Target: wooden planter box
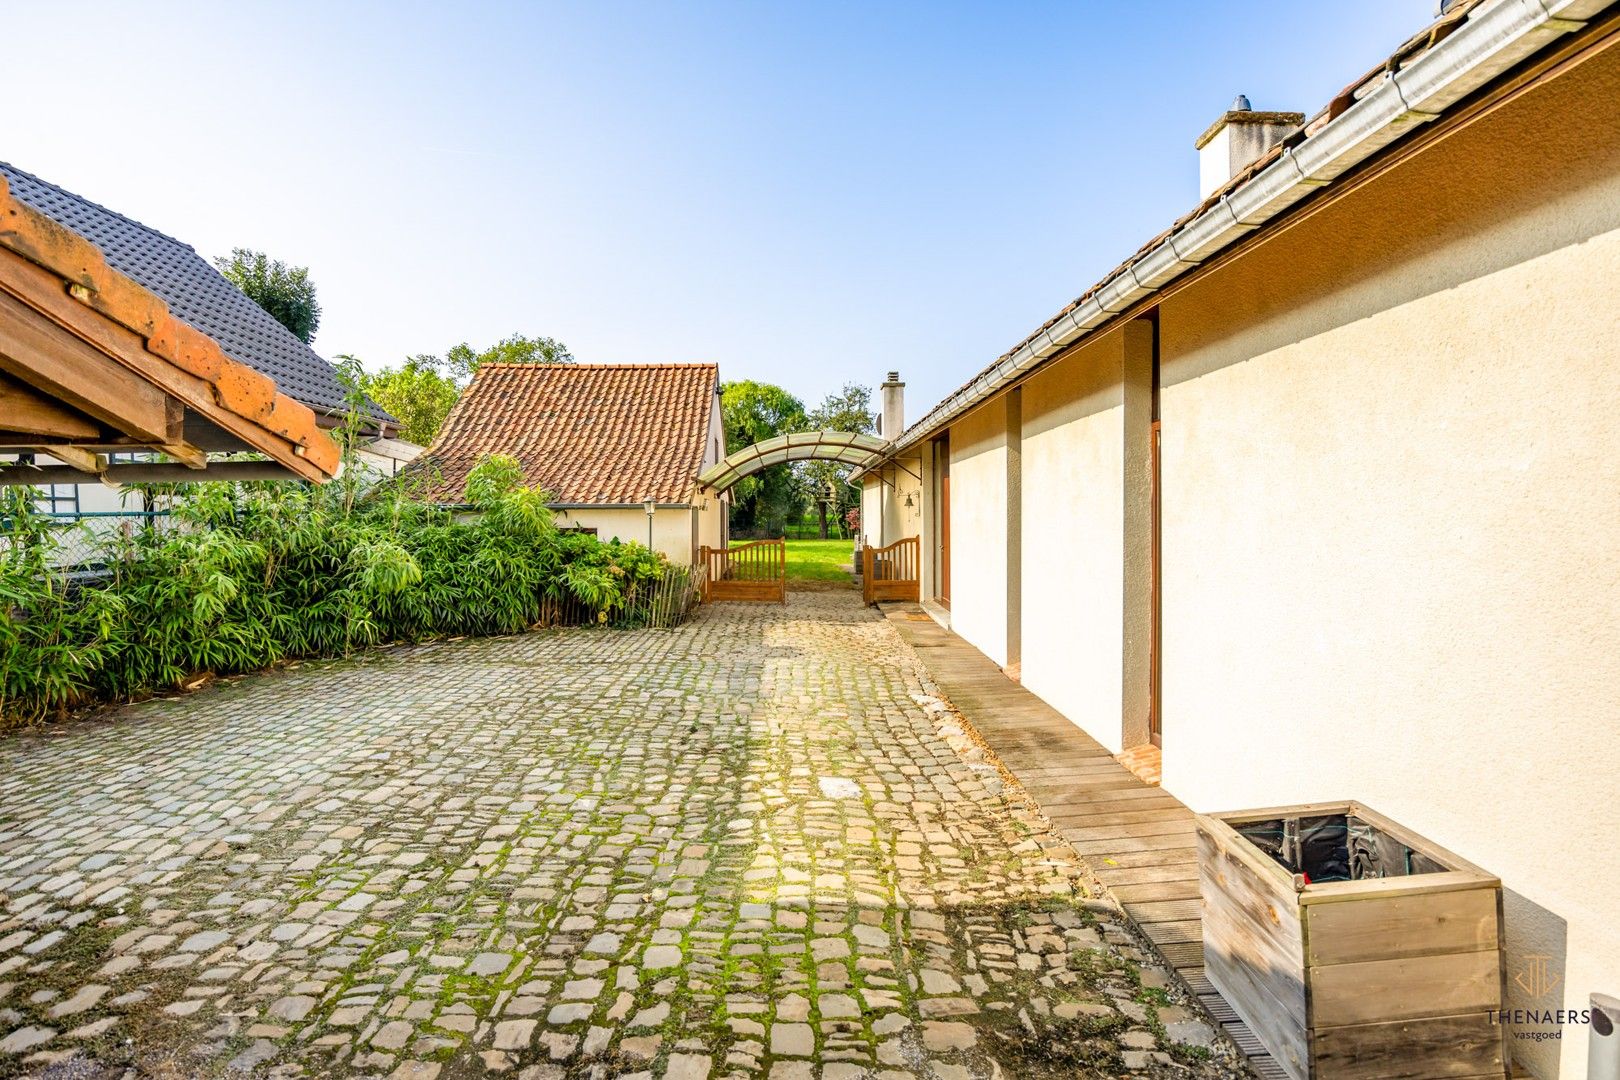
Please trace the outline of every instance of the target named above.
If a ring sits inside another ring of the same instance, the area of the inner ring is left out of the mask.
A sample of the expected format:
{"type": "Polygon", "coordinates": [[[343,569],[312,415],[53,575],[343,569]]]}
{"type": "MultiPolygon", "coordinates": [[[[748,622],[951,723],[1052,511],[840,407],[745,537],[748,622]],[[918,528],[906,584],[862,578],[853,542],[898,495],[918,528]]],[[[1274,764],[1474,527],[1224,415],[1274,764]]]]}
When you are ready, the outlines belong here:
{"type": "Polygon", "coordinates": [[[1506,1077],[1506,1031],[1490,1014],[1503,1006],[1501,882],[1478,867],[1353,801],[1196,816],[1206,976],[1291,1077],[1339,1080],[1506,1077]]]}

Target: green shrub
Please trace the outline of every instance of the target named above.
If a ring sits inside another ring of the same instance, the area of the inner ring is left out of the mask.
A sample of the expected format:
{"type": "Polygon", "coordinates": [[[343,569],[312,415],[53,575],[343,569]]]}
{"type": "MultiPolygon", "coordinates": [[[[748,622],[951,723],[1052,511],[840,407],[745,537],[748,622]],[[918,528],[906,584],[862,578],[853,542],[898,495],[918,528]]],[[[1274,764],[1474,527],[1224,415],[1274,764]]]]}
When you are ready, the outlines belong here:
{"type": "Polygon", "coordinates": [[[557,530],[544,492],[524,486],[515,460],[493,456],[471,471],[466,490],[473,512],[460,514],[414,501],[407,487],[384,485],[364,493],[340,481],[319,489],[289,482],[187,484],[152,493],[171,504],[171,528],[150,527],[102,542],[95,558],[108,569],[101,579],[73,587],[52,560],[60,538],[34,509],[30,487],[0,489],[0,719],[28,721],[98,700],[123,700],[182,683],[202,673],[224,674],[256,670],[284,658],[340,656],[383,641],[522,632],[562,603],[585,609],[598,622],[625,625],[636,620],[636,601],[665,575],[667,562],[643,546],[557,530]]]}

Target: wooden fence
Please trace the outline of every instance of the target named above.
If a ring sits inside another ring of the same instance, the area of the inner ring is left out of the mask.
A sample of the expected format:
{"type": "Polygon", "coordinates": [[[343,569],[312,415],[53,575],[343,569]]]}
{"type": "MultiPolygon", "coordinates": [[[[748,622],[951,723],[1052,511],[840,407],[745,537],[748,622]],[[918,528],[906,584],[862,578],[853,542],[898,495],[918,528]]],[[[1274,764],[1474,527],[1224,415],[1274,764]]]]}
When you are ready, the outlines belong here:
{"type": "Polygon", "coordinates": [[[617,628],[671,628],[681,625],[690,615],[702,595],[702,567],[667,566],[659,580],[641,583],[626,604],[608,613],[605,618],[599,609],[585,604],[571,595],[560,598],[544,598],[538,625],[553,627],[592,625],[605,625],[617,628]]]}
{"type": "Polygon", "coordinates": [[[869,604],[884,600],[907,600],[915,602],[920,600],[920,539],[912,536],[880,548],[865,547],[862,551],[863,600],[869,604]]]}
{"type": "Polygon", "coordinates": [[[703,575],[703,598],[705,602],[728,601],[785,602],[785,570],[786,552],[784,540],[778,539],[757,541],[723,548],[701,547],[700,568],[703,575]]]}

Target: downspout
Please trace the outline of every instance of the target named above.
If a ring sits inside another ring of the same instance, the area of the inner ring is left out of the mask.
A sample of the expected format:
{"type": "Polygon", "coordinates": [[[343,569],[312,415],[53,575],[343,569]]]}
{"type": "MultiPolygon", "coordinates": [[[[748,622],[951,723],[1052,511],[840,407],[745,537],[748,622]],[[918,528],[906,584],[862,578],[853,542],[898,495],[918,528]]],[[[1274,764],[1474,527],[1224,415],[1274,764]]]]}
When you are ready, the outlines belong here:
{"type": "Polygon", "coordinates": [[[1094,291],[1076,306],[929,412],[880,453],[887,459],[989,398],[1045,361],[1277,216],[1420,124],[1439,118],[1447,108],[1556,39],[1584,27],[1584,23],[1616,0],[1495,0],[1470,12],[1461,27],[1368,93],[1296,147],[1285,149],[1280,158],[1094,291]]]}

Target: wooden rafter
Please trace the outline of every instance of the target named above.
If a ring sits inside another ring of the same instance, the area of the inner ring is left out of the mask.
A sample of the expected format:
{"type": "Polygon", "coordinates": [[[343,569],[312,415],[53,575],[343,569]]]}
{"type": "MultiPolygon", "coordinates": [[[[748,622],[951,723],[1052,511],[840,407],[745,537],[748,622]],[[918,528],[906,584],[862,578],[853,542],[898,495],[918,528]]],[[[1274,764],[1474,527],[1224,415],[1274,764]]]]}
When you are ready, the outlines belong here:
{"type": "Polygon", "coordinates": [[[264,426],[225,407],[218,398],[215,385],[172,364],[148,350],[145,339],[74,297],[53,272],[0,248],[0,330],[25,321],[37,344],[49,343],[80,362],[70,377],[49,364],[35,364],[30,374],[7,362],[8,351],[0,334],[0,365],[49,394],[62,396],[77,406],[70,394],[97,390],[97,377],[125,387],[149,404],[154,398],[163,402],[164,421],[159,431],[150,412],[145,413],[137,431],[111,411],[119,399],[103,394],[92,416],[134,437],[139,445],[158,450],[197,470],[207,466],[206,453],[183,439],[182,421],[186,408],[251,446],[264,450],[299,477],[320,482],[327,474],[304,457],[304,448],[267,430],[264,426]]]}
{"type": "Polygon", "coordinates": [[[178,435],[179,416],[170,407],[168,397],[157,387],[115,363],[82,340],[42,318],[19,299],[0,288],[0,369],[45,395],[65,403],[107,425],[146,442],[167,442],[178,435]]]}
{"type": "Polygon", "coordinates": [[[77,440],[101,437],[101,427],[83,415],[38,392],[23,382],[0,373],[0,427],[7,433],[27,434],[77,440]]]}
{"type": "Polygon", "coordinates": [[[67,465],[83,473],[90,474],[100,474],[107,466],[107,459],[101,455],[69,445],[52,444],[34,448],[62,461],[67,465]]]}

